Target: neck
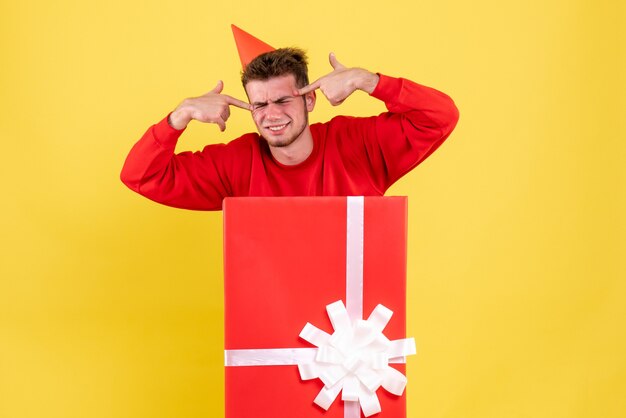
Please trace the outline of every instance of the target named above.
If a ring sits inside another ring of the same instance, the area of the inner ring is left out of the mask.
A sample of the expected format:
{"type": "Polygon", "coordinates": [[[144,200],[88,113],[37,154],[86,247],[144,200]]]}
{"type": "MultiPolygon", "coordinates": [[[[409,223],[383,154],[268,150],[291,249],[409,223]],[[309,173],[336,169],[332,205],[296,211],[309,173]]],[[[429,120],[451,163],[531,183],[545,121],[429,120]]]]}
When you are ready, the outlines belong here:
{"type": "Polygon", "coordinates": [[[308,125],[306,127],[299,137],[290,144],[286,146],[277,147],[275,146],[269,146],[272,156],[280,163],[284,165],[296,165],[302,163],[309,157],[313,150],[314,144],[311,132],[308,125]]]}

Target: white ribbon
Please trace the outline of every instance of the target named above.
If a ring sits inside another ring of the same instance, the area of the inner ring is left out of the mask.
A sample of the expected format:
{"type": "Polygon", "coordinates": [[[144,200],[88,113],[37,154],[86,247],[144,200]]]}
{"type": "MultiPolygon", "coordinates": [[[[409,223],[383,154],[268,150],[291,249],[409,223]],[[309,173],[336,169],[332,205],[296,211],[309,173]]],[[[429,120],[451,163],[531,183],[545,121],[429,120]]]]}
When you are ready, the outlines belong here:
{"type": "Polygon", "coordinates": [[[314,361],[316,354],[316,349],[310,348],[285,348],[283,349],[252,349],[230,350],[225,350],[225,366],[250,366],[273,365],[295,365],[304,362],[314,361]]]}
{"type": "Polygon", "coordinates": [[[318,348],[301,348],[225,350],[225,366],[297,365],[302,379],[306,380],[320,378],[325,385],[313,401],[326,411],[341,392],[344,403],[344,418],[359,418],[361,409],[366,417],[382,411],[376,392],[381,386],[389,392],[399,396],[403,393],[407,380],[403,374],[388,365],[392,363],[404,363],[406,355],[416,354],[414,338],[389,341],[382,332],[392,315],[392,311],[380,304],[376,307],[367,320],[363,320],[363,255],[364,201],[362,197],[347,197],[346,307],[340,300],[326,306],[334,331],[331,335],[309,323],[305,325],[299,336],[318,348]]]}
{"type": "Polygon", "coordinates": [[[363,318],[363,265],[364,253],[363,249],[364,245],[364,197],[347,197],[347,209],[346,256],[346,304],[348,313],[351,320],[355,321],[363,318]]]}

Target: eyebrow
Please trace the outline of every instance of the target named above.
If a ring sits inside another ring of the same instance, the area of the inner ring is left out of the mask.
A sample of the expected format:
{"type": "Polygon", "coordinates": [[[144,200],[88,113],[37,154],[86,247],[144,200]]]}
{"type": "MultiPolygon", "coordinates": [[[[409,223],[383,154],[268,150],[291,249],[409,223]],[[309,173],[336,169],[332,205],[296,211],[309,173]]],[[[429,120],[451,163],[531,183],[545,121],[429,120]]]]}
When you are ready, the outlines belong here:
{"type": "Polygon", "coordinates": [[[291,95],[289,96],[283,96],[276,99],[277,100],[262,102],[253,102],[252,105],[255,106],[261,106],[266,105],[271,102],[271,103],[275,103],[286,100],[286,99],[290,99],[294,97],[296,97],[291,95]]]}

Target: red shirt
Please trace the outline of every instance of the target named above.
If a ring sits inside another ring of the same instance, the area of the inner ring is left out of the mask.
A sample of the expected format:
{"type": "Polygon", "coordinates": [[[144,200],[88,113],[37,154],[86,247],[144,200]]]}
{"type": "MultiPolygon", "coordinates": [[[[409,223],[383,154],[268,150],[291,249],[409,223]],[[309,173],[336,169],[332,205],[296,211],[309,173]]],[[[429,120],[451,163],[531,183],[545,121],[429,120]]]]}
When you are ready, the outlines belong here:
{"type": "Polygon", "coordinates": [[[265,140],[256,133],[246,134],[226,144],[208,145],[202,151],[174,153],[177,141],[182,132],[174,129],[167,122],[167,118],[150,127],[129,153],[121,174],[121,179],[129,188],[154,201],[175,207],[199,210],[221,210],[223,198],[231,196],[322,196],[383,195],[392,184],[435,151],[450,134],[458,121],[458,111],[452,100],[445,94],[405,79],[381,75],[379,83],[371,96],[384,101],[389,111],[377,116],[363,118],[339,116],[326,123],[317,123],[310,126],[314,147],[310,156],[300,164],[289,166],[283,165],[274,159],[265,140]]]}

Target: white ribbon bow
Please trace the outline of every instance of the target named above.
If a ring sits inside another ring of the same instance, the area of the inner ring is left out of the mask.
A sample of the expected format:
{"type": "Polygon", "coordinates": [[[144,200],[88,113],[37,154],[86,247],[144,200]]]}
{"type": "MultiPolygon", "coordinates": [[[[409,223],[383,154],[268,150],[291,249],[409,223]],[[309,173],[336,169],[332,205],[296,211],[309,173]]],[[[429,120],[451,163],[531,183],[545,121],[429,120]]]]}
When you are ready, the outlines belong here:
{"type": "Polygon", "coordinates": [[[312,362],[298,364],[300,375],[303,380],[319,378],[325,384],[313,402],[326,411],[341,392],[343,401],[358,401],[366,418],[382,411],[376,392],[381,386],[389,392],[401,396],[408,380],[401,372],[389,366],[390,359],[416,354],[414,338],[390,341],[382,332],[392,316],[392,311],[380,304],[376,307],[367,320],[359,320],[352,322],[342,301],[338,301],[326,306],[334,331],[331,335],[309,323],[302,330],[299,336],[319,348],[312,362]]]}

